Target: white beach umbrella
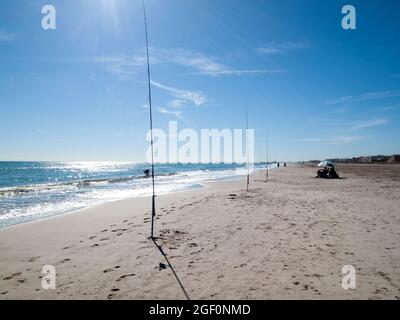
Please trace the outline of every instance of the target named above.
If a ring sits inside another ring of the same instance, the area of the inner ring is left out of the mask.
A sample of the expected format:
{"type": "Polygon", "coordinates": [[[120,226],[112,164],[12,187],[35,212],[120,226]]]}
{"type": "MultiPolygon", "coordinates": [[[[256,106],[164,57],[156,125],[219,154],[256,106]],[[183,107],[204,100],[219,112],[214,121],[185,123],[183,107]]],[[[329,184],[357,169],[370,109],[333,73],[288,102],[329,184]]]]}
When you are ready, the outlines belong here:
{"type": "Polygon", "coordinates": [[[334,165],[331,161],[327,160],[323,161],[318,164],[318,167],[321,167],[334,166],[334,165]]]}

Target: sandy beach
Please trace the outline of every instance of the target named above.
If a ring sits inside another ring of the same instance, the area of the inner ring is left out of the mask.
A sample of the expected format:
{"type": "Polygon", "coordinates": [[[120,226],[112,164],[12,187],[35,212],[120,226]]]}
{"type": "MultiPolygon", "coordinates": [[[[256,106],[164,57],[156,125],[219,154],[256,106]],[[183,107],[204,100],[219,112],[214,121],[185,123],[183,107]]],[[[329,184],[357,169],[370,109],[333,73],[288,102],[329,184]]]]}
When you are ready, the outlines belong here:
{"type": "Polygon", "coordinates": [[[7,228],[0,230],[0,299],[185,299],[184,293],[172,271],[174,271],[191,299],[400,299],[400,293],[400,165],[343,165],[338,167],[339,173],[344,179],[336,180],[315,179],[316,168],[293,166],[272,171],[267,184],[261,172],[253,173],[249,192],[245,191],[244,180],[211,182],[204,189],[181,192],[157,197],[156,240],[173,266],[171,270],[155,244],[147,238],[150,230],[150,198],[137,198],[109,203],[80,211],[7,228]],[[56,290],[44,290],[41,286],[41,272],[43,265],[54,265],[57,273],[56,290]],[[342,268],[346,265],[353,265],[356,270],[356,290],[342,289],[342,268]]]}

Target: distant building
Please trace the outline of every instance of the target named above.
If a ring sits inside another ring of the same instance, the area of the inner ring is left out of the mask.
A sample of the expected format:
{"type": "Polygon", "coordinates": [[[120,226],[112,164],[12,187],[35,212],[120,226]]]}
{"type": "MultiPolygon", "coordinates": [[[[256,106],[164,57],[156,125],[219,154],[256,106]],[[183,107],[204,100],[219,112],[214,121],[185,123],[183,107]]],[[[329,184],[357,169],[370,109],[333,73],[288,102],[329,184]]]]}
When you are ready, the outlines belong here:
{"type": "Polygon", "coordinates": [[[388,160],[387,162],[390,163],[400,163],[400,155],[392,155],[388,160]]]}
{"type": "MultiPolygon", "coordinates": [[[[365,156],[349,158],[342,158],[326,159],[334,163],[352,163],[356,164],[358,163],[362,164],[377,163],[400,163],[400,155],[384,156],[386,155],[377,155],[373,156],[365,156]]],[[[300,162],[301,164],[305,164],[314,165],[320,162],[320,160],[312,160],[310,161],[300,162]]]]}

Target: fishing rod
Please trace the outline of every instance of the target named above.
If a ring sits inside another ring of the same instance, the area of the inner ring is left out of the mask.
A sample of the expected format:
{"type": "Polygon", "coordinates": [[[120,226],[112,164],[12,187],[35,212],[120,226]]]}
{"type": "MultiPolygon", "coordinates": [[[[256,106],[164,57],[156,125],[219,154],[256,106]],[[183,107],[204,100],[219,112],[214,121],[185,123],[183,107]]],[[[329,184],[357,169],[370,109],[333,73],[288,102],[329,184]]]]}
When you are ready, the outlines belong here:
{"type": "Polygon", "coordinates": [[[266,177],[265,183],[266,181],[267,183],[269,176],[269,131],[267,126],[266,133],[266,144],[267,160],[266,177]]]}
{"type": "Polygon", "coordinates": [[[156,205],[155,200],[156,196],[155,191],[155,183],[154,160],[154,149],[153,126],[152,104],[151,81],[150,65],[149,50],[148,32],[147,23],[147,18],[146,13],[145,2],[146,1],[142,0],[143,8],[144,21],[145,31],[146,49],[147,59],[147,67],[148,89],[149,113],[150,128],[151,136],[151,165],[152,171],[151,169],[152,181],[152,209],[151,230],[151,234],[150,238],[154,240],[154,222],[156,214],[156,205]]]}
{"type": "Polygon", "coordinates": [[[247,105],[245,106],[246,120],[246,153],[247,161],[246,159],[247,165],[247,186],[246,191],[249,191],[250,176],[249,167],[249,154],[248,150],[249,146],[248,135],[248,114],[247,105]]]}
{"type": "Polygon", "coordinates": [[[146,12],[145,5],[145,0],[142,0],[143,8],[144,19],[146,42],[147,64],[148,88],[149,112],[150,123],[151,139],[151,154],[152,176],[152,211],[151,230],[151,234],[150,238],[154,243],[164,257],[184,293],[187,300],[191,300],[190,299],[187,293],[170,262],[167,256],[163,251],[161,246],[157,244],[156,239],[154,236],[154,222],[156,214],[156,205],[155,201],[156,195],[155,191],[154,158],[154,147],[153,126],[152,105],[151,82],[150,65],[149,50],[148,33],[146,12]]]}

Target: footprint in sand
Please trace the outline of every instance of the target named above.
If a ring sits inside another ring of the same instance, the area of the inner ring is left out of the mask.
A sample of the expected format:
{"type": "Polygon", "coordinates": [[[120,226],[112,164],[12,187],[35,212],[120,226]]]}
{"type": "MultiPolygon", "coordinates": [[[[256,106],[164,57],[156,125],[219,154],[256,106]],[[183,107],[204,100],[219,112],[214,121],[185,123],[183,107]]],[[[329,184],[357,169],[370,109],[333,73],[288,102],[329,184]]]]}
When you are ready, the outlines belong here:
{"type": "Polygon", "coordinates": [[[117,229],[111,230],[112,233],[121,232],[121,231],[124,232],[128,230],[124,228],[125,229],[117,229]]]}
{"type": "Polygon", "coordinates": [[[115,271],[112,269],[107,269],[102,271],[104,272],[102,273],[107,273],[115,271]]]}
{"type": "Polygon", "coordinates": [[[3,278],[4,281],[11,280],[15,277],[19,276],[23,273],[20,272],[18,272],[13,274],[10,276],[6,276],[8,277],[3,278]]]}
{"type": "Polygon", "coordinates": [[[28,259],[28,262],[34,262],[41,257],[38,256],[36,257],[32,257],[28,259]]]}
{"type": "Polygon", "coordinates": [[[174,234],[186,234],[186,232],[178,230],[173,231],[176,233],[174,234]]]}
{"type": "Polygon", "coordinates": [[[115,292],[113,293],[111,293],[108,295],[107,300],[111,300],[115,297],[117,296],[114,294],[115,293],[120,291],[120,289],[118,288],[113,288],[112,287],[111,292],[115,292]]]}
{"type": "Polygon", "coordinates": [[[121,267],[119,266],[115,266],[114,268],[110,268],[102,271],[104,272],[102,273],[107,273],[112,272],[115,270],[113,269],[118,269],[121,267]]]}
{"type": "Polygon", "coordinates": [[[64,259],[59,262],[59,263],[63,264],[67,262],[71,261],[71,259],[67,258],[64,259]]]}
{"type": "Polygon", "coordinates": [[[306,291],[304,290],[309,290],[309,288],[310,288],[308,284],[304,284],[303,287],[304,288],[302,290],[306,291]]]}
{"type": "Polygon", "coordinates": [[[126,274],[128,275],[123,275],[117,280],[116,281],[118,282],[126,278],[135,276],[137,274],[126,274]]]}

